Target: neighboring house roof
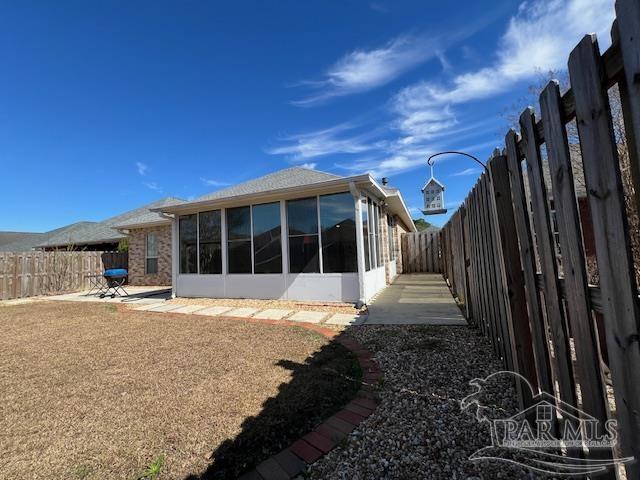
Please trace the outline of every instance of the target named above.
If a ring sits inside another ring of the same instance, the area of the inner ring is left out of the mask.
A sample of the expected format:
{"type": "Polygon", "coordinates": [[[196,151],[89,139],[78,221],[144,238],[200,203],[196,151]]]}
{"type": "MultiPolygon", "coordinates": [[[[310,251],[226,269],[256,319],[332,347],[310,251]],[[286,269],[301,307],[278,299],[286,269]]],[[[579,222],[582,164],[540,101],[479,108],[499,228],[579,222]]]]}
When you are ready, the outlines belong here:
{"type": "Polygon", "coordinates": [[[360,175],[345,177],[315,170],[299,167],[291,167],[230,187],[205,195],[194,200],[155,209],[155,211],[174,214],[194,212],[204,208],[218,208],[222,206],[263,201],[273,201],[285,195],[295,198],[299,195],[314,195],[332,191],[336,192],[351,188],[352,183],[358,189],[368,192],[373,196],[385,201],[393,213],[397,215],[410,231],[415,231],[415,227],[405,203],[397,189],[380,185],[367,173],[360,175]]]}
{"type": "Polygon", "coordinates": [[[36,233],[25,236],[11,243],[0,245],[0,251],[10,251],[14,252],[27,251],[37,248],[43,243],[48,241],[50,239],[79,228],[83,225],[90,224],[96,222],[77,222],[75,223],[46,232],[42,233],[36,233]]]}
{"type": "Polygon", "coordinates": [[[28,242],[30,239],[39,238],[43,235],[42,233],[32,232],[0,232],[0,247],[14,243],[21,242],[28,242]]]}
{"type": "Polygon", "coordinates": [[[50,236],[44,241],[38,244],[37,247],[48,248],[70,246],[74,246],[103,243],[114,243],[127,236],[100,222],[89,222],[85,221],[76,223],[63,228],[62,231],[50,236]]]}
{"type": "Polygon", "coordinates": [[[163,222],[168,223],[159,213],[149,211],[151,209],[184,202],[180,199],[168,197],[138,208],[112,217],[100,222],[79,222],[50,233],[44,241],[39,242],[36,246],[42,248],[61,247],[71,245],[75,246],[106,243],[116,243],[128,236],[119,229],[124,225],[130,225],[126,228],[139,224],[141,219],[149,219],[157,224],[163,222]]]}
{"type": "Polygon", "coordinates": [[[274,172],[261,177],[208,194],[195,199],[195,202],[207,200],[214,200],[264,192],[304,185],[309,185],[330,180],[338,179],[343,177],[325,172],[299,167],[293,167],[274,172]]]}

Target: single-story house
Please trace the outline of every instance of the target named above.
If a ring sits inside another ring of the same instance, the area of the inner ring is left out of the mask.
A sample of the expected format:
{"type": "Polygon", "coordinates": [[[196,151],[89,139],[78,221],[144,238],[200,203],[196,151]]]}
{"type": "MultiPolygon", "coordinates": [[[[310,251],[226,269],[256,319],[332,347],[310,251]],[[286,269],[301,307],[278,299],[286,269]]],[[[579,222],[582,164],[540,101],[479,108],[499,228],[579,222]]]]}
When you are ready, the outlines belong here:
{"type": "Polygon", "coordinates": [[[135,273],[143,268],[165,278],[170,275],[174,296],[190,297],[253,298],[361,302],[366,303],[395,277],[401,267],[399,235],[403,232],[416,231],[411,216],[398,190],[378,183],[368,174],[345,177],[295,166],[188,201],[152,208],[151,213],[118,224],[117,228],[130,235],[129,259],[131,283],[144,283],[148,280],[135,273]]]}

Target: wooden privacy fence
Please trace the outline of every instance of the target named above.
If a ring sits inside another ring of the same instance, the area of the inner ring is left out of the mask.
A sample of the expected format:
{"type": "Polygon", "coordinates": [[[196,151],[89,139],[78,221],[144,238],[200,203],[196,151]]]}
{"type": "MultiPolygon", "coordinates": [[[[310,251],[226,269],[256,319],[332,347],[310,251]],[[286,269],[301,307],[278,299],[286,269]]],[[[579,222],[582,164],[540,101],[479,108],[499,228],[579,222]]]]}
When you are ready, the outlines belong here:
{"type": "MultiPolygon", "coordinates": [[[[520,118],[520,133],[510,129],[505,138],[505,148],[496,150],[475,187],[442,230],[443,273],[455,293],[463,300],[466,317],[488,337],[506,369],[521,373],[534,387],[534,394],[545,390],[556,399],[576,406],[604,424],[614,407],[607,397],[607,389],[613,390],[621,456],[637,458],[635,463],[626,464],[627,478],[640,479],[640,310],[631,238],[629,204],[637,213],[640,182],[640,3],[636,0],[616,0],[617,19],[612,30],[613,45],[601,56],[595,35],[586,35],[570,54],[568,64],[572,88],[562,96],[557,82],[550,82],[540,96],[541,119],[537,119],[532,108],[525,109],[520,118]],[[619,89],[625,138],[614,136],[608,89],[615,86],[619,89]],[[575,177],[582,169],[589,212],[581,215],[577,202],[575,177]],[[594,259],[585,253],[583,230],[594,236],[594,259]],[[624,159],[631,172],[623,183],[620,165],[620,143],[625,145],[624,159]],[[596,260],[598,285],[589,285],[589,260],[596,260]],[[569,143],[567,124],[576,120],[577,136],[569,143]],[[612,388],[605,379],[602,364],[610,369],[612,388]]],[[[612,453],[594,450],[580,453],[593,458],[612,453]]],[[[533,399],[524,390],[520,397],[526,407],[533,399]]]]}
{"type": "Polygon", "coordinates": [[[86,289],[90,287],[86,275],[101,274],[107,268],[127,268],[128,260],[128,253],[81,251],[70,252],[64,251],[29,251],[25,252],[0,252],[0,300],[4,300],[41,295],[46,295],[86,289]]]}
{"type": "Polygon", "coordinates": [[[427,231],[406,233],[401,236],[402,248],[403,273],[428,272],[441,273],[442,269],[440,257],[440,237],[437,230],[431,230],[427,231]]]}

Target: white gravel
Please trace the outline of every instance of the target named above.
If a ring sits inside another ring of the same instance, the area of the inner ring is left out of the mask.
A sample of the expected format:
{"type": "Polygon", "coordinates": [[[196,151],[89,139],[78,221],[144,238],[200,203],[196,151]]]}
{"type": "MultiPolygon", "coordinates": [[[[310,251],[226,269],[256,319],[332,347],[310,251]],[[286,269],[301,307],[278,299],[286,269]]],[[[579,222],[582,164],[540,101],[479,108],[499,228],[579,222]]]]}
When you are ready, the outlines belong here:
{"type": "MultiPolygon", "coordinates": [[[[503,369],[495,357],[489,344],[477,331],[467,327],[385,326],[365,326],[350,328],[349,333],[370,350],[383,371],[385,379],[379,387],[380,403],[376,411],[357,428],[347,441],[310,467],[307,477],[313,479],[455,479],[534,478],[519,467],[501,462],[472,462],[467,459],[471,454],[482,447],[491,445],[489,426],[478,422],[472,412],[461,412],[459,401],[476,390],[467,383],[474,378],[481,378],[503,369]]],[[[508,383],[493,387],[502,404],[492,407],[503,416],[515,413],[518,409],[514,390],[508,383]]]]}

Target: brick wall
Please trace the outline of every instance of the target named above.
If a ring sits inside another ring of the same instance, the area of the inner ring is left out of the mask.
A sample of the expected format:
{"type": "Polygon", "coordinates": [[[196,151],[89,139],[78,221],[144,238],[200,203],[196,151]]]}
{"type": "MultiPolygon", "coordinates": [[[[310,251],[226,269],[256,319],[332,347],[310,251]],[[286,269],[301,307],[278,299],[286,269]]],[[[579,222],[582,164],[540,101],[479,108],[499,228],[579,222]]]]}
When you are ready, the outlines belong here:
{"type": "Polygon", "coordinates": [[[133,285],[168,286],[172,284],[171,231],[171,225],[136,229],[131,230],[129,236],[129,284],[133,285]],[[158,260],[158,274],[145,274],[146,236],[149,232],[157,234],[158,260]]]}

